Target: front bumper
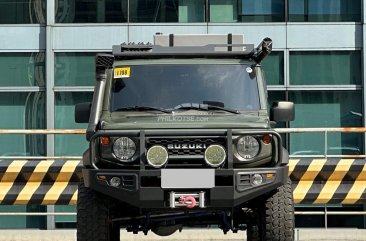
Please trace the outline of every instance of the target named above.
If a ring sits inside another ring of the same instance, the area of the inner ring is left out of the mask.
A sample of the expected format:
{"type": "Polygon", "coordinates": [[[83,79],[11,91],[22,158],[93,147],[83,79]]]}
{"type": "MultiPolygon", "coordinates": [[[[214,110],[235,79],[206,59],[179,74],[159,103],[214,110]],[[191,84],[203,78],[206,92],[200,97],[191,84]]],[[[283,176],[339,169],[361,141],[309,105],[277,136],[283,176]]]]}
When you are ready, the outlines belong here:
{"type": "Polygon", "coordinates": [[[279,167],[267,168],[227,169],[215,169],[215,184],[213,188],[192,189],[186,188],[182,189],[166,188],[161,188],[161,170],[131,170],[109,169],[83,169],[83,174],[85,185],[101,193],[139,208],[169,208],[169,193],[173,191],[176,192],[205,192],[205,207],[208,208],[234,207],[274,190],[286,183],[288,176],[288,166],[277,166],[279,167]],[[273,175],[271,180],[264,178],[264,183],[256,186],[251,183],[253,174],[259,174],[265,177],[268,173],[273,175]],[[119,177],[122,184],[118,187],[111,186],[108,180],[113,177],[119,177]]]}

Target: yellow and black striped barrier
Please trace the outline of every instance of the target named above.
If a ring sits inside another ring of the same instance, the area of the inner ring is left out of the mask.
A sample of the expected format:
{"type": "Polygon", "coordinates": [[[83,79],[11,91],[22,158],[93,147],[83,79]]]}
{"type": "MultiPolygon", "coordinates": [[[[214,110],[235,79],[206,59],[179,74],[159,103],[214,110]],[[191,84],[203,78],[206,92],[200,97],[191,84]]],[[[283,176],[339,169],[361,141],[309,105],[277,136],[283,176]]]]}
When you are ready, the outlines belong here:
{"type": "MultiPolygon", "coordinates": [[[[25,205],[30,204],[53,205],[69,205],[76,204],[78,183],[81,181],[81,165],[80,160],[44,160],[40,161],[32,160],[0,160],[0,204],[5,205],[25,205]]],[[[366,203],[366,159],[341,159],[337,158],[323,159],[310,159],[302,158],[290,160],[289,170],[289,174],[293,184],[294,202],[300,204],[355,204],[366,203]]]]}
{"type": "Polygon", "coordinates": [[[341,159],[337,158],[321,159],[305,159],[294,159],[290,160],[289,170],[289,174],[293,184],[293,194],[295,203],[302,204],[353,204],[366,203],[366,194],[365,190],[366,186],[366,159],[341,159]]]}
{"type": "Polygon", "coordinates": [[[0,204],[5,205],[25,205],[30,204],[53,205],[69,205],[76,204],[78,183],[81,179],[81,165],[80,160],[44,160],[40,161],[32,160],[0,160],[0,204]]]}

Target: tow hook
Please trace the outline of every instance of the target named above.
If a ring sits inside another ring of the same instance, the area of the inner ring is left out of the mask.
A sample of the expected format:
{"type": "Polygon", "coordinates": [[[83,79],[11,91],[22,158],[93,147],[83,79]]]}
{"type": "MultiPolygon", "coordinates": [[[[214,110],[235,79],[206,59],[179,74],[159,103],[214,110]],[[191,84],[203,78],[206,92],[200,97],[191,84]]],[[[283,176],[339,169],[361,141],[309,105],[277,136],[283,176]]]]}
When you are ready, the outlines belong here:
{"type": "Polygon", "coordinates": [[[196,205],[196,199],[192,196],[185,196],[187,197],[181,196],[179,200],[179,203],[184,205],[188,208],[194,208],[196,205]]]}
{"type": "Polygon", "coordinates": [[[170,208],[182,207],[191,208],[189,209],[196,207],[205,208],[205,192],[201,191],[202,192],[192,193],[176,193],[172,191],[169,194],[170,201],[169,199],[170,208]]]}

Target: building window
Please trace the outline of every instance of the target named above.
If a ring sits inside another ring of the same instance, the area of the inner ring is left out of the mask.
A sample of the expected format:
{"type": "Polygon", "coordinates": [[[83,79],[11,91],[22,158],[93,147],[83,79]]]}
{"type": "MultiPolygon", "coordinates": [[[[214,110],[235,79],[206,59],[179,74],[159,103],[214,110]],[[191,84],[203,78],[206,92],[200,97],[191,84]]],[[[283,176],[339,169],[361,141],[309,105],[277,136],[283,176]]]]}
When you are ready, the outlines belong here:
{"type": "MultiPolygon", "coordinates": [[[[5,87],[12,90],[12,92],[4,91],[0,93],[0,113],[2,113],[0,129],[43,129],[46,127],[45,108],[45,96],[44,92],[31,87],[45,87],[45,54],[42,52],[31,52],[29,53],[0,53],[0,72],[2,73],[0,81],[0,87],[5,87]]],[[[40,156],[45,155],[45,135],[38,135],[10,134],[8,135],[0,135],[0,141],[1,151],[0,156],[40,156]]]]}
{"type": "Polygon", "coordinates": [[[263,68],[266,79],[268,85],[283,85],[284,83],[284,52],[277,51],[273,51],[269,56],[268,55],[262,63],[263,68]]]}
{"type": "MultiPolygon", "coordinates": [[[[286,2],[288,2],[288,21],[297,22],[333,22],[344,21],[361,22],[361,0],[261,0],[154,0],[106,0],[102,1],[96,0],[56,0],[56,23],[106,23],[143,22],[147,23],[162,22],[205,22],[206,1],[209,3],[209,21],[218,23],[233,22],[286,22],[285,14],[286,2]]],[[[0,3],[0,13],[4,12],[0,18],[0,23],[45,23],[45,0],[42,0],[42,5],[37,1],[31,4],[26,1],[12,1],[4,3],[0,3]]]]}
{"type": "Polygon", "coordinates": [[[179,0],[179,5],[178,22],[204,22],[206,21],[205,16],[205,11],[206,7],[205,0],[179,0]]]}
{"type": "Polygon", "coordinates": [[[300,0],[288,0],[288,15],[289,21],[298,22],[333,22],[344,21],[361,22],[361,0],[300,0]]]}
{"type": "Polygon", "coordinates": [[[209,21],[212,22],[222,23],[229,22],[237,22],[238,20],[238,0],[209,0],[210,4],[209,9],[210,14],[209,21]]]}
{"type": "Polygon", "coordinates": [[[285,91],[268,91],[268,104],[270,108],[274,102],[282,101],[286,101],[286,96],[285,91]]]}
{"type": "Polygon", "coordinates": [[[297,52],[290,52],[290,84],[293,85],[361,85],[361,55],[360,51],[299,51],[297,52]]]}
{"type": "Polygon", "coordinates": [[[210,0],[210,22],[218,22],[216,23],[225,22],[281,22],[285,21],[285,0],[264,0],[260,1],[256,0],[210,0]]]}
{"type": "Polygon", "coordinates": [[[95,57],[96,53],[55,53],[55,86],[94,86],[95,80],[95,57]]]}
{"type": "MultiPolygon", "coordinates": [[[[87,124],[75,123],[74,119],[74,115],[75,105],[79,103],[87,102],[91,102],[93,93],[91,92],[56,92],[55,95],[55,129],[86,129],[87,124]]],[[[88,143],[85,139],[85,135],[55,135],[55,155],[61,155],[81,156],[88,147],[88,143]]]]}
{"type": "Polygon", "coordinates": [[[56,23],[103,23],[114,22],[118,23],[127,22],[127,18],[128,14],[127,11],[128,7],[127,0],[106,0],[102,1],[96,0],[56,0],[56,15],[55,17],[56,23]]]}
{"type": "MultiPolygon", "coordinates": [[[[363,118],[362,109],[362,95],[361,91],[317,91],[306,90],[302,91],[289,91],[289,100],[294,102],[296,106],[296,119],[290,123],[290,128],[315,127],[361,127],[363,118]]],[[[290,137],[290,153],[300,155],[325,155],[325,140],[324,133],[292,133],[290,137]]],[[[327,153],[332,155],[345,154],[343,155],[363,154],[363,134],[353,133],[330,133],[328,137],[327,153]]]]}
{"type": "Polygon", "coordinates": [[[134,1],[130,1],[129,5],[130,11],[130,22],[147,22],[145,23],[154,22],[205,22],[205,0],[136,0],[134,1]]]}
{"type": "Polygon", "coordinates": [[[41,52],[33,53],[0,53],[0,67],[1,77],[0,86],[38,86],[42,87],[45,86],[45,53],[41,52]]]}
{"type": "Polygon", "coordinates": [[[113,22],[117,23],[126,22],[200,22],[205,22],[205,0],[122,0],[107,0],[103,1],[93,0],[76,0],[74,1],[58,0],[56,2],[56,23],[100,23],[113,22]],[[128,5],[129,7],[129,14],[128,11],[128,5]]]}
{"type": "MultiPolygon", "coordinates": [[[[46,218],[41,216],[35,216],[29,215],[31,216],[5,215],[1,215],[0,217],[1,229],[22,229],[26,228],[33,229],[45,229],[47,226],[46,222],[46,218]]],[[[46,206],[36,205],[0,205],[0,213],[6,213],[4,212],[14,213],[18,213],[27,212],[31,213],[38,212],[46,212],[46,206]]]]}
{"type": "Polygon", "coordinates": [[[260,1],[256,0],[240,0],[239,21],[242,22],[285,22],[285,0],[264,0],[260,1]]]}
{"type": "Polygon", "coordinates": [[[4,1],[0,1],[0,24],[46,24],[46,0],[32,1],[34,0],[8,0],[4,1]]]}
{"type": "MultiPolygon", "coordinates": [[[[0,129],[45,129],[46,125],[45,120],[45,94],[42,92],[23,92],[19,93],[13,92],[6,92],[4,93],[0,93],[0,108],[1,118],[0,129]]],[[[0,142],[1,150],[0,156],[41,156],[45,155],[45,136],[43,135],[5,134],[7,135],[0,135],[0,142]]]]}
{"type": "MultiPolygon", "coordinates": [[[[94,86],[95,82],[95,57],[96,53],[63,53],[55,53],[55,85],[58,87],[90,87],[94,86]]],[[[93,92],[55,92],[55,129],[86,129],[87,124],[74,123],[74,113],[75,105],[79,103],[92,101],[93,92]]],[[[56,155],[64,155],[81,156],[83,152],[87,149],[87,143],[84,135],[63,135],[55,135],[55,151],[56,155]]]]}

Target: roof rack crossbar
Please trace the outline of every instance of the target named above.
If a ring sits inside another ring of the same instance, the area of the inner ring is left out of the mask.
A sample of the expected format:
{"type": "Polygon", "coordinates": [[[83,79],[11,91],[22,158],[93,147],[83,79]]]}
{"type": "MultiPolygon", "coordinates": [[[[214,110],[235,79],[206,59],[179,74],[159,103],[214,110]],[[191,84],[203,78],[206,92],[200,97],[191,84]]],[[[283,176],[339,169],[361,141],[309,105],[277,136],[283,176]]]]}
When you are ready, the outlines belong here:
{"type": "Polygon", "coordinates": [[[137,57],[141,58],[143,56],[147,57],[152,56],[156,57],[183,56],[196,56],[213,56],[217,55],[222,57],[226,55],[229,56],[233,56],[233,55],[246,57],[254,51],[254,45],[250,44],[210,44],[203,46],[180,46],[168,47],[156,45],[117,45],[113,46],[113,55],[120,58],[129,57],[127,58],[137,57]],[[242,51],[233,51],[234,47],[242,49],[242,51]],[[228,51],[229,48],[232,51],[228,51]]]}
{"type": "Polygon", "coordinates": [[[119,59],[150,58],[172,58],[202,57],[241,58],[246,58],[254,60],[258,65],[262,62],[264,58],[270,54],[272,50],[272,40],[267,37],[255,48],[253,44],[232,44],[232,40],[230,39],[230,35],[228,35],[228,44],[210,44],[203,46],[172,46],[174,41],[171,36],[169,46],[152,45],[150,42],[146,44],[142,43],[135,44],[133,43],[117,45],[113,45],[113,56],[119,59]]]}

